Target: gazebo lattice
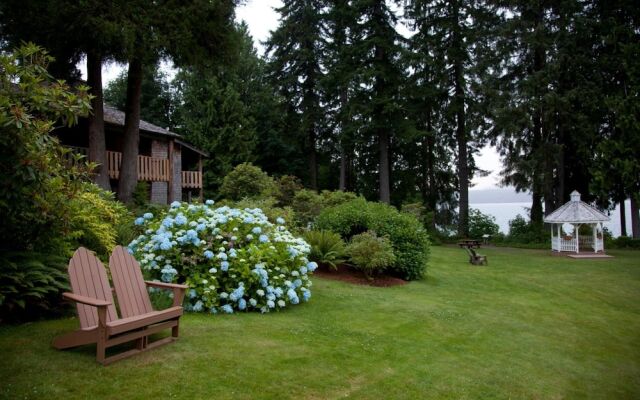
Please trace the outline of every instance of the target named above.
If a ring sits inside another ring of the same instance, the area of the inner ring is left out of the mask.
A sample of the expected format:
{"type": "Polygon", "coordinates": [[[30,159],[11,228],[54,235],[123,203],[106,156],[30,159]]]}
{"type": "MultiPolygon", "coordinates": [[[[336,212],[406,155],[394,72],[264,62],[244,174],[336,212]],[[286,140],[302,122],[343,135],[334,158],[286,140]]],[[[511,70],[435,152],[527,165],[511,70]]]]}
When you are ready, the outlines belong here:
{"type": "Polygon", "coordinates": [[[603,228],[602,223],[611,220],[608,216],[587,203],[581,201],[580,192],[574,191],[571,194],[571,200],[544,218],[544,222],[551,224],[551,246],[553,251],[562,252],[573,252],[578,253],[585,250],[597,253],[604,252],[603,228]],[[592,235],[586,235],[580,236],[579,231],[581,225],[588,225],[592,227],[592,235]],[[573,226],[573,232],[570,234],[564,234],[563,229],[563,224],[569,224],[573,226]]]}

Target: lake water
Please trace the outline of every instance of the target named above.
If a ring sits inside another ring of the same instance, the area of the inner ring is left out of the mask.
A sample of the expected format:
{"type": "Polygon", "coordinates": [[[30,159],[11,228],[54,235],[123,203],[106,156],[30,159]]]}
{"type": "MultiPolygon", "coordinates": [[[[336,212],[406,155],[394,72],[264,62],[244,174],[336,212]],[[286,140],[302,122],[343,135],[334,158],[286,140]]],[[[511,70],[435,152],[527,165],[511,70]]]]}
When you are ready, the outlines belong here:
{"type": "MultiPolygon", "coordinates": [[[[528,219],[528,209],[532,204],[528,202],[526,203],[480,203],[470,204],[470,207],[480,210],[481,212],[495,217],[502,233],[508,233],[509,227],[508,222],[513,219],[519,214],[528,219]]],[[[621,231],[619,205],[616,208],[608,213],[611,219],[609,222],[604,223],[604,226],[612,233],[614,237],[620,236],[621,231]]],[[[626,218],[627,232],[629,235],[631,231],[630,210],[630,202],[626,201],[626,218]]]]}

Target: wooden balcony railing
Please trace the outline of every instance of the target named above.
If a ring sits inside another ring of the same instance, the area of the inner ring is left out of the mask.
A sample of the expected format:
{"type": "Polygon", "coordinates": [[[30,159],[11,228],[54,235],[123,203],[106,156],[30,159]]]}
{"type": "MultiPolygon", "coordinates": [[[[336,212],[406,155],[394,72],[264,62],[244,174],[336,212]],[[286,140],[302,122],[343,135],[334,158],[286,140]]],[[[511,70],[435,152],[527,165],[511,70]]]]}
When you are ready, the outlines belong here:
{"type": "MultiPolygon", "coordinates": [[[[139,155],[137,165],[138,181],[159,181],[170,182],[170,176],[169,159],[165,159],[139,155]]],[[[110,179],[119,179],[122,157],[122,153],[119,152],[107,151],[107,168],[110,179]]],[[[197,189],[202,188],[202,173],[199,171],[182,171],[182,188],[193,188],[197,189]]],[[[71,147],[74,152],[87,156],[88,152],[88,148],[76,147],[71,147]]]]}
{"type": "Polygon", "coordinates": [[[198,171],[182,171],[182,188],[202,188],[202,174],[198,171]]]}
{"type": "MultiPolygon", "coordinates": [[[[137,165],[138,181],[170,181],[169,162],[170,160],[139,155],[137,165]]],[[[118,152],[107,151],[107,161],[109,177],[112,179],[118,179],[121,167],[122,153],[118,152]]]]}

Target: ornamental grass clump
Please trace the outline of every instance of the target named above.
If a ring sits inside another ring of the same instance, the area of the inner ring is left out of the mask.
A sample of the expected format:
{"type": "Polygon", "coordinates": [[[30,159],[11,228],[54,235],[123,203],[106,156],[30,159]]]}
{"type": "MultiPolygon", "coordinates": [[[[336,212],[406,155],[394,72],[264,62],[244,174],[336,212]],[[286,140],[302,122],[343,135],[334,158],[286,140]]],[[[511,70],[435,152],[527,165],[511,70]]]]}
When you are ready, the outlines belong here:
{"type": "Polygon", "coordinates": [[[303,239],[294,237],[284,226],[285,220],[277,217],[276,223],[271,223],[260,209],[238,209],[225,206],[216,208],[212,207],[213,201],[208,200],[205,204],[172,203],[170,209],[157,216],[147,213],[136,220],[136,224],[142,226],[145,232],[129,244],[129,250],[139,261],[144,272],[153,279],[159,279],[165,282],[181,282],[190,286],[184,306],[191,311],[212,313],[256,310],[264,313],[308,301],[311,296],[309,275],[317,268],[317,264],[308,260],[309,246],[303,239]]]}

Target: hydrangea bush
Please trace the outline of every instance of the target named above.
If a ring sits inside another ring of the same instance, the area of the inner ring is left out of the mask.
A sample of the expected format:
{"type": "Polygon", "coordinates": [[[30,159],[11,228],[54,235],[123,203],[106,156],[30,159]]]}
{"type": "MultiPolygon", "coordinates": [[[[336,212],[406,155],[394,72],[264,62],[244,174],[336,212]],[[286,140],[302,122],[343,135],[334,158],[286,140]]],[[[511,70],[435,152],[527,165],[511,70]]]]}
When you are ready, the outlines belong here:
{"type": "Polygon", "coordinates": [[[264,313],[308,301],[311,296],[312,281],[308,278],[318,265],[306,259],[311,247],[302,239],[294,237],[284,226],[285,221],[280,217],[272,224],[260,209],[238,209],[225,206],[214,208],[210,199],[204,204],[172,203],[170,209],[157,217],[148,212],[134,222],[144,228],[144,233],[130,243],[128,248],[150,277],[165,282],[183,282],[190,286],[185,301],[185,308],[192,311],[210,313],[258,310],[264,313]]]}

